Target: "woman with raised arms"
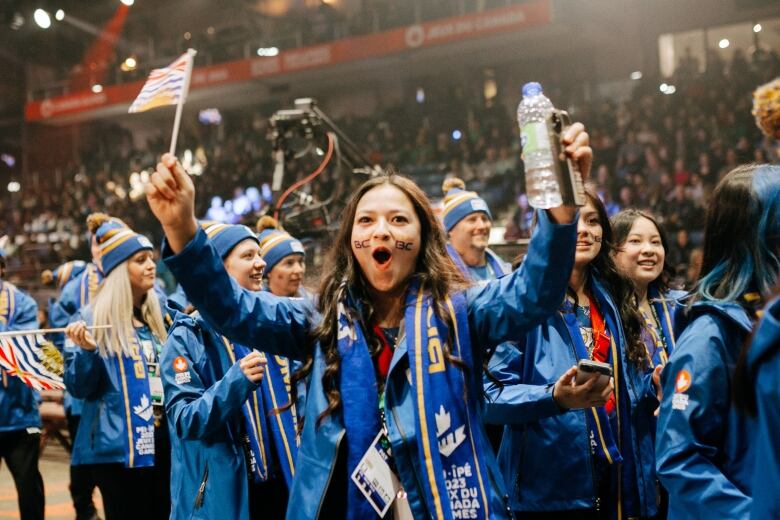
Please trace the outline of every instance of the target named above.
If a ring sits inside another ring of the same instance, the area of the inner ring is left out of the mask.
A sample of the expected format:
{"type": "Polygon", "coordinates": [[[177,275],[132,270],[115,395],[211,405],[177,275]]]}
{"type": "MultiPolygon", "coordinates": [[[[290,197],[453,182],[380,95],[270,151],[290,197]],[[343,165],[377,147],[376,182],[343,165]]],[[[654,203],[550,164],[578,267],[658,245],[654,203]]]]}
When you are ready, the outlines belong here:
{"type": "MultiPolygon", "coordinates": [[[[194,189],[191,180],[172,155],[164,155],[146,190],[149,204],[162,225],[168,241],[164,253],[168,265],[204,318],[234,342],[261,346],[266,352],[306,360],[313,358],[301,444],[287,518],[369,518],[391,514],[419,518],[510,518],[500,476],[481,422],[483,361],[497,344],[516,338],[554,312],[564,296],[574,254],[577,208],[569,206],[539,212],[539,222],[523,266],[512,274],[471,289],[447,255],[444,235],[424,193],[411,181],[398,175],[380,176],[365,182],[349,200],[331,251],[331,265],[323,278],[316,311],[303,301],[243,290],[226,273],[220,258],[198,227],[193,212],[194,189]]],[[[575,123],[564,136],[566,150],[587,177],[593,157],[583,125],[575,123]]]]}

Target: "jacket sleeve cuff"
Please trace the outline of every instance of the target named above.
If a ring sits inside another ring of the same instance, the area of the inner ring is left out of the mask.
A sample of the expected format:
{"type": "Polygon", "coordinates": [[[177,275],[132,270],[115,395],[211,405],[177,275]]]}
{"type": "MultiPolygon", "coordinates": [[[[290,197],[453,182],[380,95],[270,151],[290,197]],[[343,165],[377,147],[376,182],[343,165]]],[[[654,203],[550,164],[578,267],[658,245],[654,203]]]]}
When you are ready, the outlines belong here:
{"type": "Polygon", "coordinates": [[[193,239],[177,254],[172,251],[166,237],[164,238],[161,250],[163,259],[168,266],[172,271],[178,268],[185,268],[187,264],[197,257],[199,251],[207,245],[207,236],[204,230],[199,227],[193,239]]]}

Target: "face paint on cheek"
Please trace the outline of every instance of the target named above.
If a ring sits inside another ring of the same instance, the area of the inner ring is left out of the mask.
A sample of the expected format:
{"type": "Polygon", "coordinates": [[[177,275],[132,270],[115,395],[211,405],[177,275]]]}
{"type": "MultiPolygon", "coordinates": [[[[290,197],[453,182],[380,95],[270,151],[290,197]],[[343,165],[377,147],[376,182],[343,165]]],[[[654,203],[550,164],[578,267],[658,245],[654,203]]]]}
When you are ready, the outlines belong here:
{"type": "Polygon", "coordinates": [[[368,248],[370,247],[370,239],[368,239],[361,241],[357,241],[357,240],[353,242],[355,249],[359,249],[368,248]]]}
{"type": "Polygon", "coordinates": [[[397,240],[395,245],[396,249],[409,251],[413,249],[414,245],[414,243],[412,242],[408,242],[397,240]]]}

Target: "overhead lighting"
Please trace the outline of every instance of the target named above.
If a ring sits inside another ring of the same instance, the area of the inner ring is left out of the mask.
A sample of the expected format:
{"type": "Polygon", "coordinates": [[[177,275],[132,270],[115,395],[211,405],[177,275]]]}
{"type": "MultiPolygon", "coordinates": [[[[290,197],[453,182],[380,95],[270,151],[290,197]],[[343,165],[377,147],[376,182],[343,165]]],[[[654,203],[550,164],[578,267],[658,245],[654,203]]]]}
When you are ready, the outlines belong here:
{"type": "Polygon", "coordinates": [[[131,56],[126,58],[120,66],[120,69],[125,72],[127,72],[135,70],[137,66],[137,61],[135,57],[131,56]]]}
{"type": "Polygon", "coordinates": [[[101,84],[94,84],[93,86],[92,84],[91,90],[92,92],[97,94],[102,92],[103,90],[103,88],[101,84]]]}
{"type": "Polygon", "coordinates": [[[48,13],[44,10],[39,8],[34,11],[34,19],[38,26],[44,29],[48,29],[51,25],[51,19],[48,13]]]}
{"type": "Polygon", "coordinates": [[[630,79],[633,80],[638,80],[642,79],[643,75],[641,71],[635,71],[630,74],[630,79]]]}
{"type": "Polygon", "coordinates": [[[719,44],[718,44],[721,49],[725,49],[729,47],[730,43],[730,42],[728,39],[724,38],[719,41],[719,44]]]}
{"type": "Polygon", "coordinates": [[[421,104],[424,103],[425,99],[425,91],[423,87],[418,87],[416,90],[416,99],[417,103],[421,104]]]}
{"type": "Polygon", "coordinates": [[[462,133],[459,129],[455,129],[452,133],[452,139],[456,141],[460,140],[462,137],[462,133]]]}
{"type": "Polygon", "coordinates": [[[57,21],[61,21],[64,19],[65,15],[65,13],[63,9],[58,9],[55,13],[55,18],[57,21]]]}
{"type": "Polygon", "coordinates": [[[134,0],[120,0],[122,4],[123,4],[127,6],[131,6],[134,4],[134,0]]]}
{"type": "Polygon", "coordinates": [[[271,57],[279,55],[279,49],[276,47],[261,47],[257,49],[257,55],[264,57],[271,57]]]}
{"type": "Polygon", "coordinates": [[[664,83],[662,83],[659,88],[659,90],[663,93],[665,92],[668,87],[668,84],[664,83]]]}
{"type": "Polygon", "coordinates": [[[665,83],[662,83],[659,88],[659,89],[663,94],[668,95],[674,94],[676,91],[676,87],[673,85],[665,83]]]}
{"type": "Polygon", "coordinates": [[[753,31],[754,33],[758,33],[761,32],[762,28],[762,25],[760,24],[755,24],[753,27],[753,31]]]}
{"type": "Polygon", "coordinates": [[[19,192],[21,187],[19,182],[15,181],[10,181],[7,186],[7,190],[12,193],[14,193],[19,192]]]}

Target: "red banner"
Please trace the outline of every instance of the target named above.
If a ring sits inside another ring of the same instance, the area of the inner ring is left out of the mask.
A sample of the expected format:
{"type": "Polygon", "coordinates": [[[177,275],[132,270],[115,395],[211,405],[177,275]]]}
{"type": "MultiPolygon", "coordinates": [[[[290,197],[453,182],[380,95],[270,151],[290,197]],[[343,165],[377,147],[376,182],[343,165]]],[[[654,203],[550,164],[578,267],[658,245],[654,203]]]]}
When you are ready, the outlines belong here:
{"type": "MultiPolygon", "coordinates": [[[[195,68],[192,75],[191,89],[196,90],[222,84],[244,81],[262,77],[275,76],[342,63],[378,58],[397,53],[532,27],[549,24],[551,19],[549,0],[537,0],[531,2],[459,17],[448,18],[400,28],[381,33],[341,40],[326,44],[285,51],[274,57],[248,59],[195,68]]],[[[25,119],[29,122],[39,121],[66,115],[85,112],[118,104],[129,104],[141,90],[144,80],[131,83],[104,87],[103,93],[95,94],[89,91],[28,103],[25,108],[25,119]]]]}

